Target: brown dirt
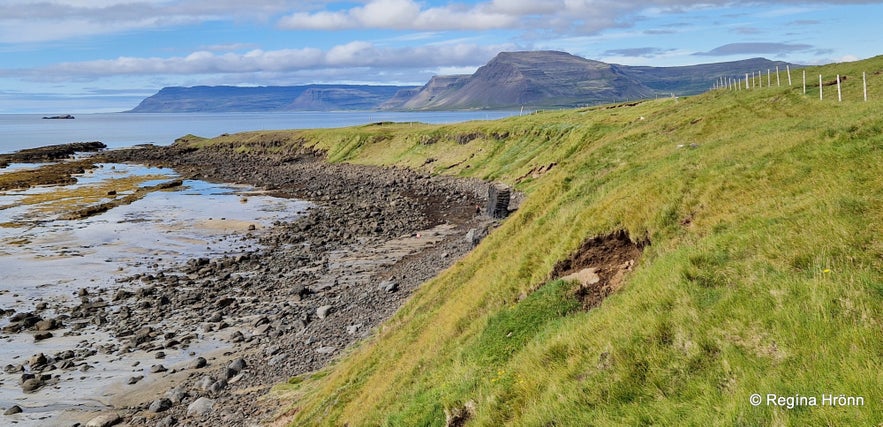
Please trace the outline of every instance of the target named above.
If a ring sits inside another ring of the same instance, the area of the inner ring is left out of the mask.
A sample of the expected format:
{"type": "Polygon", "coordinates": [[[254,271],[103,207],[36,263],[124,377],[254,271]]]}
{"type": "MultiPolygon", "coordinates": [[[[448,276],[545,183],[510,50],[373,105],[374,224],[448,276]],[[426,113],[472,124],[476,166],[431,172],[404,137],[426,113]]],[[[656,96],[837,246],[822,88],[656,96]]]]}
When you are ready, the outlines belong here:
{"type": "Polygon", "coordinates": [[[625,231],[619,231],[608,235],[592,237],[583,242],[577,250],[567,258],[558,262],[550,274],[549,280],[564,278],[568,276],[581,282],[576,294],[582,303],[584,309],[588,310],[599,305],[601,301],[620,288],[623,279],[626,273],[631,270],[641,255],[644,247],[650,243],[645,241],[633,242],[625,231]],[[590,278],[595,280],[580,280],[580,277],[590,278]]]}

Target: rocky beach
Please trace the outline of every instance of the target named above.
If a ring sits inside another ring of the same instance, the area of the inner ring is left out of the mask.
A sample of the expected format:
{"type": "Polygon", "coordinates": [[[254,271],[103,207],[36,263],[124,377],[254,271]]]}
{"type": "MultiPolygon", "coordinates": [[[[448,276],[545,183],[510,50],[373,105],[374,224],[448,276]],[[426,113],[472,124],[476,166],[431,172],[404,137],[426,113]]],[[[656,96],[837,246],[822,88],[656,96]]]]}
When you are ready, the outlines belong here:
{"type": "MultiPolygon", "coordinates": [[[[6,408],[5,422],[62,425],[256,425],[272,422],[279,408],[268,394],[272,386],[320,369],[354,343],[370,335],[423,282],[458,260],[497,224],[486,214],[489,183],[428,175],[404,169],[326,163],[321,152],[269,139],[242,152],[235,143],[200,148],[183,140],[169,147],[147,146],[102,152],[86,158],[86,163],[139,164],[172,169],[183,178],[250,185],[280,198],[304,200],[312,203],[306,215],[292,221],[275,221],[269,228],[240,223],[239,235],[254,241],[254,247],[229,255],[196,257],[170,264],[145,262],[147,267],[137,274],[120,274],[110,284],[76,283],[76,294],[66,303],[35,302],[29,310],[4,309],[3,337],[12,341],[31,334],[37,342],[59,341],[56,352],[36,352],[25,360],[2,361],[7,377],[17,376],[24,397],[21,404],[6,408]],[[105,381],[95,404],[28,417],[28,396],[36,396],[66,381],[90,383],[94,367],[103,363],[129,367],[131,373],[125,381],[105,381]]],[[[5,282],[4,292],[16,292],[5,282]]]]}

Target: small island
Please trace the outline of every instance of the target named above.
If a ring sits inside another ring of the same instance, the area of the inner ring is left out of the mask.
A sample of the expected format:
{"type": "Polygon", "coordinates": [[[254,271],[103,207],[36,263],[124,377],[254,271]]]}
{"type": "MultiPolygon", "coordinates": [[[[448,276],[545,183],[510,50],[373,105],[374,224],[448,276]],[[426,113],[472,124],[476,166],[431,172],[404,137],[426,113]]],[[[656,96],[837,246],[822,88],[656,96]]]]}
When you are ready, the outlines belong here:
{"type": "Polygon", "coordinates": [[[68,114],[63,114],[65,115],[48,116],[44,116],[43,119],[75,119],[74,115],[68,114]]]}

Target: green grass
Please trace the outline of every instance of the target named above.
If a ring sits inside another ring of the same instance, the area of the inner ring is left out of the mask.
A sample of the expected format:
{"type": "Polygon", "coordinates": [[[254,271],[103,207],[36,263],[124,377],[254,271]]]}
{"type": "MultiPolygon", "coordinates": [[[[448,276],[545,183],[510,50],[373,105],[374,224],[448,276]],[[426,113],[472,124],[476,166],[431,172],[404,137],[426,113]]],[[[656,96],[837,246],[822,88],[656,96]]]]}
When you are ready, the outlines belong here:
{"type": "Polygon", "coordinates": [[[425,285],[377,333],[317,377],[279,388],[289,399],[290,425],[444,425],[446,411],[473,405],[471,425],[879,425],[883,420],[883,114],[883,57],[864,61],[808,69],[809,95],[803,96],[799,72],[793,71],[795,86],[735,92],[719,91],[689,98],[651,100],[632,107],[555,111],[494,121],[441,126],[406,124],[288,132],[286,138],[327,152],[329,160],[378,165],[398,164],[430,172],[497,180],[517,185],[527,196],[521,208],[471,253],[425,285]],[[553,267],[588,238],[621,230],[651,243],[621,289],[591,311],[577,310],[564,282],[544,283],[553,267]],[[798,407],[750,406],[751,393],[812,396],[834,393],[865,397],[864,407],[798,407]],[[817,74],[850,76],[843,84],[844,102],[836,102],[836,88],[826,86],[826,100],[818,101],[817,74]],[[862,70],[868,73],[871,102],[862,102],[862,70]],[[534,167],[557,163],[543,176],[524,178],[534,167]]]}

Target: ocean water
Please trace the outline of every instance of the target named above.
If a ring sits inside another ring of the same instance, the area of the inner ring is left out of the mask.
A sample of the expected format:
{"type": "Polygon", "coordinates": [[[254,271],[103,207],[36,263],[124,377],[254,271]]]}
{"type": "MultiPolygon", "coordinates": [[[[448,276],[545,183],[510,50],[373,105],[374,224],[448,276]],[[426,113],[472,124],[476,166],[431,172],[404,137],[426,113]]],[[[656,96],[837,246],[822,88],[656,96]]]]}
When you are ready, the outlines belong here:
{"type": "Polygon", "coordinates": [[[213,137],[221,134],[257,130],[269,130],[342,127],[385,121],[404,122],[418,122],[438,124],[463,122],[473,120],[488,120],[517,115],[519,111],[398,112],[358,111],[354,112],[288,112],[266,113],[155,113],[147,114],[125,113],[76,114],[74,120],[43,120],[42,115],[26,114],[0,114],[0,153],[6,153],[26,148],[83,141],[100,141],[112,148],[126,147],[144,143],[167,145],[183,135],[190,134],[206,137],[213,137]]]}

